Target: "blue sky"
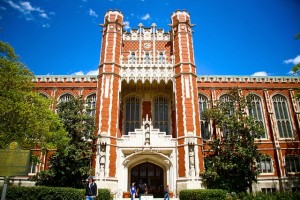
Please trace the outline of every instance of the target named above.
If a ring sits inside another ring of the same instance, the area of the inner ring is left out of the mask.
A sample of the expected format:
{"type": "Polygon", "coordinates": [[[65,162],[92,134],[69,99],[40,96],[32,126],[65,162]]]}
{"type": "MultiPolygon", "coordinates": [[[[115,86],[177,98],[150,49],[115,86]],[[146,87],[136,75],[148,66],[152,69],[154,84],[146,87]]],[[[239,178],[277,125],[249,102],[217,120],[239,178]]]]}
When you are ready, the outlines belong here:
{"type": "Polygon", "coordinates": [[[169,30],[170,16],[177,9],[185,9],[191,14],[191,23],[196,24],[193,35],[195,56],[198,75],[254,75],[289,76],[292,65],[300,62],[300,39],[295,41],[294,36],[300,32],[300,0],[59,0],[0,0],[0,40],[10,43],[26,65],[37,75],[48,75],[96,74],[99,61],[101,38],[101,28],[97,25],[103,23],[104,13],[110,9],[119,9],[124,15],[127,27],[136,28],[140,22],[147,27],[156,22],[158,28],[164,28],[165,32],[169,30]]]}

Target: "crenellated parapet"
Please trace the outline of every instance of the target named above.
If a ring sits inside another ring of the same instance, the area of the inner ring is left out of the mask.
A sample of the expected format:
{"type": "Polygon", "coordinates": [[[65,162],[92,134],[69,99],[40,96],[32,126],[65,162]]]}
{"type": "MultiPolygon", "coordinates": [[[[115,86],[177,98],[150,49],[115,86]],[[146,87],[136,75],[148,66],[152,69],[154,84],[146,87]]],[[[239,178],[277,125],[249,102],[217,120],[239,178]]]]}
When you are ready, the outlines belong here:
{"type": "MultiPolygon", "coordinates": [[[[126,79],[129,78],[134,80],[136,76],[137,77],[143,77],[147,78],[154,77],[158,77],[170,79],[172,78],[174,74],[172,70],[172,63],[158,63],[144,64],[126,63],[122,63],[121,74],[122,79],[126,79]]],[[[235,76],[201,75],[197,75],[197,83],[267,83],[291,83],[300,84],[300,77],[296,76],[235,76]]],[[[97,75],[36,75],[32,81],[35,83],[97,83],[97,75]]]]}
{"type": "Polygon", "coordinates": [[[202,76],[202,75],[197,77],[197,82],[206,83],[300,83],[300,77],[286,76],[218,76],[214,75],[210,76],[202,76]]]}
{"type": "Polygon", "coordinates": [[[95,75],[37,75],[32,81],[35,83],[96,83],[97,81],[97,76],[95,75]]]}
{"type": "Polygon", "coordinates": [[[170,34],[169,32],[165,32],[164,29],[156,29],[156,25],[154,23],[151,28],[143,28],[142,26],[138,29],[132,29],[128,32],[124,32],[123,35],[123,40],[128,41],[132,40],[133,41],[142,40],[149,41],[153,40],[158,41],[170,41],[170,34]]]}

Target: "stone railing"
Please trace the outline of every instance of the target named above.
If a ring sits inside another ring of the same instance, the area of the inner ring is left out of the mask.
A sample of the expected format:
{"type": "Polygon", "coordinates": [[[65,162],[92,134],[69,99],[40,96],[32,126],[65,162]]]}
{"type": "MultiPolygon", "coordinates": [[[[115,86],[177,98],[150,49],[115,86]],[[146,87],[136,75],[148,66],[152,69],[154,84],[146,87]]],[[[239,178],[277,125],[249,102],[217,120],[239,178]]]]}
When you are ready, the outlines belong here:
{"type": "Polygon", "coordinates": [[[122,66],[120,74],[121,74],[122,80],[126,80],[129,83],[132,79],[135,83],[136,82],[140,80],[143,84],[146,80],[149,80],[151,84],[155,79],[157,82],[164,81],[166,84],[169,80],[173,80],[174,73],[173,70],[173,65],[169,63],[170,64],[162,63],[142,64],[134,64],[128,63],[130,64],[124,64],[120,65],[122,66]]]}

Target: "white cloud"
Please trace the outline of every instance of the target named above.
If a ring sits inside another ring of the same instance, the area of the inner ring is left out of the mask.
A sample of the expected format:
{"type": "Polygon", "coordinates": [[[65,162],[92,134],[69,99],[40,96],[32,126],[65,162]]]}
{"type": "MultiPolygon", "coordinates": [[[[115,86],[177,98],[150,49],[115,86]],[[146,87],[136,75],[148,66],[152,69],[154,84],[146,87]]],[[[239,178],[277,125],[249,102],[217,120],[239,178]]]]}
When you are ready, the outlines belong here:
{"type": "Polygon", "coordinates": [[[70,74],[72,75],[84,75],[83,71],[79,71],[77,72],[70,74]]]}
{"type": "Polygon", "coordinates": [[[52,15],[55,15],[55,12],[52,11],[48,14],[52,15]]]}
{"type": "Polygon", "coordinates": [[[0,10],[6,10],[8,8],[1,6],[0,5],[0,10]]]}
{"type": "Polygon", "coordinates": [[[72,73],[71,75],[82,75],[80,76],[87,75],[98,75],[98,70],[92,70],[88,71],[85,75],[84,73],[81,69],[80,71],[72,73]]]}
{"type": "Polygon", "coordinates": [[[146,20],[150,18],[150,14],[148,13],[146,14],[141,18],[142,20],[146,20]]]}
{"type": "Polygon", "coordinates": [[[130,22],[128,21],[124,21],[123,26],[124,24],[124,29],[126,30],[132,28],[130,26],[130,22]]]}
{"type": "Polygon", "coordinates": [[[95,11],[94,12],[91,8],[89,11],[89,15],[94,17],[98,17],[98,16],[95,11]]]}
{"type": "Polygon", "coordinates": [[[46,12],[38,7],[32,7],[30,3],[31,2],[20,2],[20,4],[24,10],[25,12],[29,12],[29,13],[33,11],[36,11],[42,13],[46,12]]]}
{"type": "Polygon", "coordinates": [[[9,0],[9,1],[6,2],[12,7],[18,10],[19,10],[19,11],[24,13],[24,11],[20,6],[9,0]]]}
{"type": "Polygon", "coordinates": [[[87,73],[86,75],[98,75],[98,70],[92,70],[88,72],[87,73]]]}
{"type": "Polygon", "coordinates": [[[39,15],[43,18],[49,19],[48,15],[46,13],[42,13],[39,15]]]}
{"type": "Polygon", "coordinates": [[[256,72],[250,76],[268,76],[268,73],[264,71],[259,71],[261,72],[256,72]]]}
{"type": "Polygon", "coordinates": [[[285,64],[289,64],[292,63],[294,65],[298,64],[299,62],[300,64],[300,55],[296,56],[295,58],[286,60],[284,62],[285,64]]]}
{"type": "MultiPolygon", "coordinates": [[[[30,2],[26,1],[21,1],[17,4],[10,0],[6,0],[7,3],[13,8],[21,12],[25,17],[25,18],[27,21],[35,19],[33,13],[38,13],[39,16],[46,19],[50,19],[46,13],[45,10],[41,9],[40,7],[36,7],[32,6],[30,2]]],[[[53,13],[55,14],[54,11],[53,13]]]]}
{"type": "Polygon", "coordinates": [[[43,24],[42,27],[45,28],[49,28],[50,26],[48,23],[47,24],[43,24]]]}

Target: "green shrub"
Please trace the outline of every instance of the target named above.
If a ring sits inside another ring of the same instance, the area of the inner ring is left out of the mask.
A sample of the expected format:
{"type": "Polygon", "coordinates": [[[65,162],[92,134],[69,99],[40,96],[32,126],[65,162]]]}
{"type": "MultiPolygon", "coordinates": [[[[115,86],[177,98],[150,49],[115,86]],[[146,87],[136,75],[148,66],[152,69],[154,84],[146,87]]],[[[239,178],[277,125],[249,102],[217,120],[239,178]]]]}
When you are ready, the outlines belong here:
{"type": "Polygon", "coordinates": [[[195,189],[191,190],[182,190],[179,194],[179,196],[180,200],[200,200],[198,199],[205,200],[224,200],[226,197],[227,191],[218,189],[195,189]]]}
{"type": "Polygon", "coordinates": [[[111,196],[112,198],[110,191],[111,190],[105,189],[98,189],[98,193],[97,200],[108,200],[112,199],[111,196]]]}
{"type": "Polygon", "coordinates": [[[28,187],[12,186],[8,188],[8,189],[6,197],[8,200],[10,199],[17,200],[69,200],[80,199],[84,199],[84,190],[77,189],[71,188],[51,187],[42,187],[44,186],[38,187],[40,186],[34,187],[28,187]]]}
{"type": "Polygon", "coordinates": [[[267,194],[260,192],[256,192],[258,193],[246,193],[240,194],[238,195],[238,199],[243,200],[299,200],[300,198],[300,193],[282,192],[277,192],[269,194],[267,194]]]}
{"type": "MultiPolygon", "coordinates": [[[[7,191],[6,198],[8,200],[78,200],[85,199],[84,195],[85,191],[84,189],[66,188],[62,187],[47,187],[41,186],[29,187],[13,186],[9,186],[7,191]]],[[[107,189],[99,189],[98,192],[97,200],[110,200],[111,198],[111,194],[109,190],[107,189]]],[[[1,191],[2,193],[2,187],[0,187],[1,191]]]]}

